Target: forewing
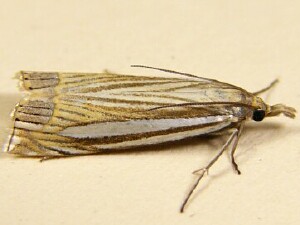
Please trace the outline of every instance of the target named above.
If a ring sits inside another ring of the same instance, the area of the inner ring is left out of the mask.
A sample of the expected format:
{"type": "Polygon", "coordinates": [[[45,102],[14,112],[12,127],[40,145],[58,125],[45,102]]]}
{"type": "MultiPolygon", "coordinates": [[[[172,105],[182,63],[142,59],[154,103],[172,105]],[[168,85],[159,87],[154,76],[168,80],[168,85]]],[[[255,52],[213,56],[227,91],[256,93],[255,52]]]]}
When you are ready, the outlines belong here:
{"type": "Polygon", "coordinates": [[[214,89],[232,90],[232,86],[219,82],[215,83],[210,80],[204,80],[175,78],[141,77],[107,73],[98,74],[21,72],[21,86],[30,93],[29,97],[21,101],[15,109],[14,118],[15,122],[8,149],[11,152],[26,155],[38,155],[43,156],[47,155],[90,154],[106,149],[118,149],[141,145],[153,144],[181,139],[187,137],[214,132],[229,126],[232,122],[232,117],[224,107],[211,105],[211,106],[170,107],[157,110],[151,110],[156,107],[186,103],[213,102],[218,96],[209,92],[214,89]]]}

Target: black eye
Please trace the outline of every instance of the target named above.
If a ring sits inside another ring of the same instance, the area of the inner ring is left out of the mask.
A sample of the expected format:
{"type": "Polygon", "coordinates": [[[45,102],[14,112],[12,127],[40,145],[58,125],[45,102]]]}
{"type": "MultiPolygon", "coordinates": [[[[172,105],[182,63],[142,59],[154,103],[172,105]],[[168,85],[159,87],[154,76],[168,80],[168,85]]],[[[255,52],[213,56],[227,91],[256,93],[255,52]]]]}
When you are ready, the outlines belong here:
{"type": "Polygon", "coordinates": [[[256,109],[258,110],[254,110],[252,117],[253,120],[256,121],[262,121],[264,119],[265,115],[265,111],[260,109],[256,109]]]}

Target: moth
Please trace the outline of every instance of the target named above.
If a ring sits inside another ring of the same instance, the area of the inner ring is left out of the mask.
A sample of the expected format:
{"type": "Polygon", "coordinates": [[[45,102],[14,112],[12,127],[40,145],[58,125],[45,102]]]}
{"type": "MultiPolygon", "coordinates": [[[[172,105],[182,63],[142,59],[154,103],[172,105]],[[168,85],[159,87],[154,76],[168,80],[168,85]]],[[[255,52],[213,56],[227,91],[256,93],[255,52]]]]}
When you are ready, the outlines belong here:
{"type": "Polygon", "coordinates": [[[13,126],[6,149],[7,152],[23,156],[33,156],[48,159],[60,157],[99,154],[123,149],[174,141],[190,137],[210,134],[219,135],[229,134],[226,142],[211,161],[206,166],[194,172],[199,176],[182,203],[180,210],[182,212],[201,179],[226,149],[230,148],[231,163],[236,172],[240,174],[234,155],[245,121],[250,120],[261,121],[266,117],[273,117],[281,114],[294,119],[296,111],[294,108],[279,104],[271,106],[265,103],[258,95],[270,89],[277,81],[262,90],[252,93],[241,88],[227,83],[190,74],[152,67],[137,65],[132,66],[159,70],[170,74],[166,77],[123,75],[106,71],[102,73],[78,73],[21,71],[17,76],[20,80],[20,88],[28,93],[16,106],[12,115],[13,126]]]}

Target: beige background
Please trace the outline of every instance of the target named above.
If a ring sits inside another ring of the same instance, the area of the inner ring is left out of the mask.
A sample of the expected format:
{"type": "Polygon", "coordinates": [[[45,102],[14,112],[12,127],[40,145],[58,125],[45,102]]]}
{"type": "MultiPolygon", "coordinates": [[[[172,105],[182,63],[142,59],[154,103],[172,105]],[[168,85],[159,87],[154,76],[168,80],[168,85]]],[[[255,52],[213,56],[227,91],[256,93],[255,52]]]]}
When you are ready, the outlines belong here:
{"type": "MultiPolygon", "coordinates": [[[[115,72],[151,75],[156,71],[130,68],[130,64],[143,64],[188,72],[233,83],[252,91],[262,88],[278,77],[282,80],[267,96],[270,103],[283,103],[299,108],[300,88],[300,41],[300,2],[296,0],[209,1],[201,0],[169,1],[135,0],[128,1],[100,0],[81,1],[77,0],[26,0],[0,0],[0,111],[1,143],[6,138],[9,125],[9,113],[21,96],[17,89],[17,81],[10,78],[19,70],[83,71],[94,72],[109,69],[115,72]]],[[[1,153],[0,160],[0,224],[177,224],[299,224],[300,218],[299,176],[300,170],[299,164],[300,156],[299,119],[292,120],[281,117],[258,123],[250,122],[238,148],[237,159],[243,174],[239,177],[233,173],[226,155],[213,167],[188,206],[185,214],[178,214],[179,207],[194,179],[192,171],[204,165],[215,153],[224,139],[210,141],[199,139],[172,144],[160,148],[154,147],[147,151],[113,155],[85,157],[57,160],[40,163],[35,159],[21,159],[1,153]]]]}

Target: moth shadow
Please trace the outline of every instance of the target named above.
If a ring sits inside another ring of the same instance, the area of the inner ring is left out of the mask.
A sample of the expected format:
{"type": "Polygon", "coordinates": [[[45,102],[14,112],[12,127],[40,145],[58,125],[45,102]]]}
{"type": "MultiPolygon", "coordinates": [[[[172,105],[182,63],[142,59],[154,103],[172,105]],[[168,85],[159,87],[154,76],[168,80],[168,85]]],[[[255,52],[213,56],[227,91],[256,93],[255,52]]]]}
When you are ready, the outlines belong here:
{"type": "Polygon", "coordinates": [[[275,141],[286,142],[286,137],[293,136],[297,136],[300,132],[300,127],[298,126],[285,126],[284,124],[275,122],[268,121],[268,122],[257,124],[252,123],[246,126],[244,132],[241,137],[239,145],[240,151],[237,152],[237,156],[240,156],[238,155],[248,151],[251,150],[257,151],[255,150],[259,149],[259,145],[268,143],[267,144],[275,141]]]}
{"type": "Polygon", "coordinates": [[[0,135],[0,146],[3,146],[8,135],[11,127],[12,127],[12,122],[10,118],[10,114],[11,114],[15,106],[19,101],[22,96],[18,94],[0,94],[0,103],[1,107],[0,112],[0,122],[1,120],[0,127],[1,130],[0,135]]]}
{"type": "MultiPolygon", "coordinates": [[[[260,149],[259,146],[263,143],[267,143],[274,142],[274,140],[280,140],[285,141],[285,137],[286,137],[292,134],[297,136],[300,131],[300,127],[286,127],[281,124],[273,122],[267,122],[260,124],[250,124],[246,126],[242,137],[239,142],[238,149],[235,155],[236,162],[239,164],[242,164],[250,158],[246,155],[251,151],[256,151],[260,149]]],[[[220,177],[221,177],[231,171],[235,172],[231,166],[222,168],[218,173],[209,174],[200,186],[193,196],[191,196],[190,200],[187,205],[188,206],[193,200],[197,198],[204,193],[205,189],[209,187],[212,181],[216,181],[220,177]]],[[[191,178],[191,184],[197,178],[191,178]]],[[[230,160],[228,155],[228,161],[229,165],[231,164],[230,160]]]]}

